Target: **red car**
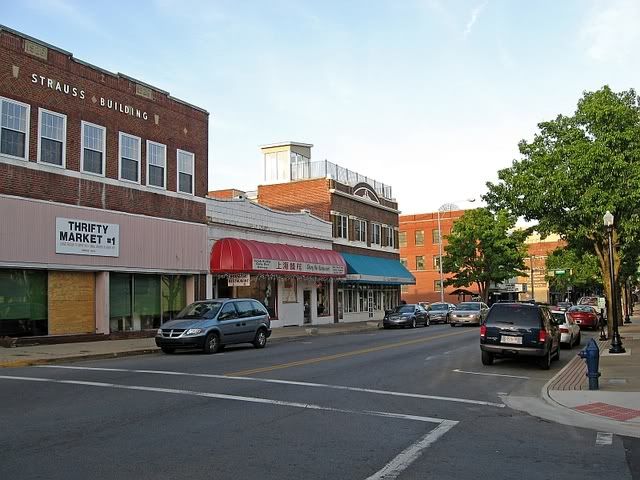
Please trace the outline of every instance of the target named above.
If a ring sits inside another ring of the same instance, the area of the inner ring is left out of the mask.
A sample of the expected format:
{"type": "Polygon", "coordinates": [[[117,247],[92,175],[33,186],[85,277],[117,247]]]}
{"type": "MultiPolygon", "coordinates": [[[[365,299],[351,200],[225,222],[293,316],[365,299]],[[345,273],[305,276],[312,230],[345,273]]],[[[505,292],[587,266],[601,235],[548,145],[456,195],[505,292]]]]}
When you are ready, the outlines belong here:
{"type": "Polygon", "coordinates": [[[594,307],[586,305],[577,305],[569,308],[566,313],[575,323],[579,325],[581,329],[590,328],[594,330],[598,329],[599,318],[596,310],[594,307]]]}

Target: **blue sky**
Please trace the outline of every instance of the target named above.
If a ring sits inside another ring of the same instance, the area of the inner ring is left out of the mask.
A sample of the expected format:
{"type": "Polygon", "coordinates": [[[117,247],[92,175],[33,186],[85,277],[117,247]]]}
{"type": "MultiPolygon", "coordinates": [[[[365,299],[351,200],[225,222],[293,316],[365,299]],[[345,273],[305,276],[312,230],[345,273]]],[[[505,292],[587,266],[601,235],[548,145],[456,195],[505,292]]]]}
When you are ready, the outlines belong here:
{"type": "Polygon", "coordinates": [[[538,122],[572,112],[583,91],[594,90],[606,84],[617,90],[636,88],[640,67],[634,54],[640,50],[640,2],[633,0],[521,0],[377,0],[313,1],[267,0],[260,1],[176,0],[87,2],[70,0],[27,0],[4,3],[0,23],[69,51],[80,59],[142,80],[210,111],[209,187],[252,189],[263,179],[259,145],[287,140],[313,143],[312,160],[329,160],[391,185],[403,213],[434,211],[442,204],[483,194],[486,182],[497,179],[497,169],[508,167],[517,155],[518,140],[533,137],[538,122]]]}

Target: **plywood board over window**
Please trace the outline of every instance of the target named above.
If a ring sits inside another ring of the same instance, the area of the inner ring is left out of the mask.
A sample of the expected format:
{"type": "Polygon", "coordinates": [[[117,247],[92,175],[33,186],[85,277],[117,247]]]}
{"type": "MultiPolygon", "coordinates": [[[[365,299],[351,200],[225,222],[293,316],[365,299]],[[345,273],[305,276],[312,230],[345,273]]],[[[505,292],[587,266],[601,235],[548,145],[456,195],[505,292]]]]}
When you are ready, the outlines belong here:
{"type": "Polygon", "coordinates": [[[48,291],[49,335],[92,333],[95,333],[95,274],[90,272],[56,272],[50,271],[48,277],[48,291]]]}

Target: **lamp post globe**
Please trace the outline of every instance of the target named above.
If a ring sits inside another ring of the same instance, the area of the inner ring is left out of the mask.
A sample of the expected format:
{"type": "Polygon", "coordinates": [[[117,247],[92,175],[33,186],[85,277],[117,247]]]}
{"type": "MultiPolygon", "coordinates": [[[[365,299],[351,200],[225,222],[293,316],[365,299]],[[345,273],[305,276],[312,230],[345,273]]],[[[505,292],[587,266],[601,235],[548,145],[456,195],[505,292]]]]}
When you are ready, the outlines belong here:
{"type": "Polygon", "coordinates": [[[619,333],[618,328],[618,321],[616,313],[617,309],[613,302],[616,300],[616,289],[614,269],[613,238],[613,231],[614,217],[608,209],[603,218],[604,225],[607,231],[608,241],[609,277],[610,275],[610,292],[609,305],[612,313],[611,318],[613,330],[611,345],[609,352],[612,354],[618,354],[625,353],[619,333]]]}

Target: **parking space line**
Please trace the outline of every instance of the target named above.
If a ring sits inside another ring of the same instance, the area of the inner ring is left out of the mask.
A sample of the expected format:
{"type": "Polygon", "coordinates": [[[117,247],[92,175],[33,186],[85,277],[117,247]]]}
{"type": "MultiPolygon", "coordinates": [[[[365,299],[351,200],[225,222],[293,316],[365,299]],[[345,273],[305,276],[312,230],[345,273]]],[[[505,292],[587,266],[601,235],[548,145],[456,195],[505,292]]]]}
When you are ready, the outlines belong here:
{"type": "Polygon", "coordinates": [[[417,459],[421,456],[425,450],[458,423],[445,420],[437,427],[428,433],[418,441],[411,445],[399,454],[380,470],[365,480],[391,480],[396,478],[417,459]]]}
{"type": "Polygon", "coordinates": [[[480,372],[476,372],[466,371],[458,369],[454,369],[453,372],[458,373],[475,375],[486,376],[491,376],[502,377],[522,379],[530,379],[530,377],[504,374],[500,374],[480,372]]]}
{"type": "Polygon", "coordinates": [[[505,404],[485,401],[461,398],[411,393],[354,387],[317,383],[248,377],[241,377],[211,374],[202,374],[168,371],[128,369],[93,367],[68,366],[44,365],[36,368],[47,368],[98,371],[135,373],[148,374],[181,376],[207,378],[277,384],[330,389],[367,393],[400,397],[442,401],[489,406],[500,408],[504,408],[505,404]]]}

